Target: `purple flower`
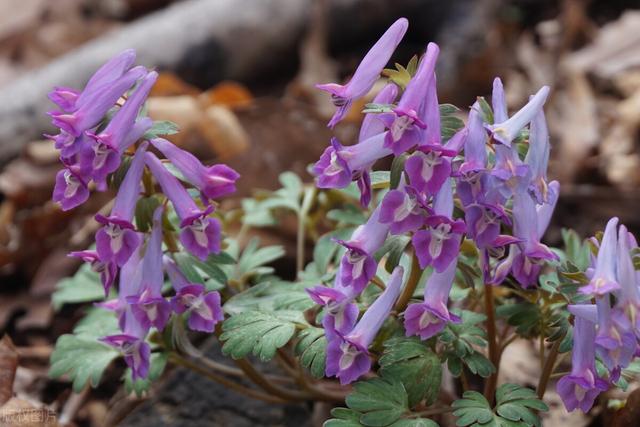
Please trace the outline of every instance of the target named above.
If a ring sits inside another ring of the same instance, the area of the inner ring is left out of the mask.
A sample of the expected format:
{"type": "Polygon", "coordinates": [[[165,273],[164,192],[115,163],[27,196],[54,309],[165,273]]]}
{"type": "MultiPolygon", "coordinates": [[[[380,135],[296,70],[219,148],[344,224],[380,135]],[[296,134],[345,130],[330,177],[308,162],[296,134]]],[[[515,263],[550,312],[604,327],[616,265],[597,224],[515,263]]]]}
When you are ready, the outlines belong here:
{"type": "MultiPolygon", "coordinates": [[[[520,240],[518,253],[515,257],[512,272],[514,276],[522,286],[527,287],[536,283],[541,267],[541,263],[545,260],[558,260],[558,256],[547,247],[539,241],[546,230],[557,201],[557,196],[552,199],[545,209],[536,209],[535,201],[525,188],[521,188],[513,194],[513,235],[520,240]]],[[[552,187],[559,192],[559,183],[555,180],[552,187]]]]}
{"type": "Polygon", "coordinates": [[[350,146],[342,146],[336,138],[332,138],[331,142],[331,146],[326,149],[319,160],[314,164],[313,172],[316,177],[316,185],[320,188],[345,188],[355,178],[360,177],[363,171],[370,168],[376,161],[391,154],[392,150],[384,147],[385,133],[375,135],[357,144],[350,146]]]}
{"type": "Polygon", "coordinates": [[[500,233],[500,229],[503,222],[508,225],[510,222],[503,208],[497,204],[479,202],[471,204],[465,207],[465,220],[467,227],[467,233],[475,242],[479,248],[485,248],[493,246],[500,233]]]}
{"type": "Polygon", "coordinates": [[[340,269],[339,273],[341,282],[344,286],[352,287],[357,295],[364,289],[375,274],[377,269],[377,264],[373,256],[376,251],[383,245],[389,230],[389,226],[380,222],[381,212],[381,208],[379,205],[371,215],[367,222],[356,229],[348,241],[337,241],[347,249],[341,260],[340,269]]]}
{"type": "Polygon", "coordinates": [[[329,122],[328,126],[332,128],[346,115],[353,101],[362,97],[367,94],[378,79],[380,74],[403,37],[408,27],[408,22],[405,18],[401,18],[396,21],[391,26],[372,47],[360,63],[349,82],[344,85],[333,83],[316,85],[316,87],[331,94],[332,101],[338,109],[329,122]]]}
{"type": "Polygon", "coordinates": [[[96,215],[96,220],[104,225],[96,234],[96,247],[101,260],[108,262],[114,262],[120,267],[124,265],[134,251],[140,244],[141,240],[132,223],[140,190],[140,183],[144,168],[144,155],[148,144],[143,143],[138,149],[122,182],[114,203],[110,216],[96,215]]]}
{"type": "Polygon", "coordinates": [[[482,120],[479,103],[475,101],[469,113],[464,142],[464,161],[457,172],[460,174],[468,174],[474,172],[486,170],[487,161],[486,142],[487,139],[482,120]]]}
{"type": "Polygon", "coordinates": [[[69,253],[69,256],[81,259],[85,262],[90,263],[92,270],[100,275],[101,282],[104,288],[105,296],[108,295],[109,291],[115,280],[117,273],[117,267],[114,263],[102,261],[97,252],[95,251],[86,250],[84,251],[77,251],[69,253]]]}
{"type": "Polygon", "coordinates": [[[557,384],[557,391],[562,399],[567,410],[572,411],[579,407],[585,413],[589,411],[593,405],[597,396],[608,388],[607,382],[598,377],[595,368],[595,341],[596,335],[595,324],[590,321],[579,316],[575,316],[573,338],[572,365],[571,373],[562,377],[557,384]]]}
{"type": "MultiPolygon", "coordinates": [[[[361,142],[371,137],[384,132],[385,130],[385,124],[380,118],[380,113],[367,113],[364,117],[360,129],[358,141],[361,142]]],[[[372,102],[376,104],[390,104],[394,102],[397,97],[398,91],[398,87],[393,83],[388,83],[376,96],[372,102]]]]}
{"type": "Polygon", "coordinates": [[[369,371],[371,367],[371,360],[367,350],[390,313],[402,287],[403,268],[399,266],[393,272],[386,288],[368,309],[350,332],[343,336],[338,335],[329,340],[327,350],[326,368],[325,372],[327,376],[336,376],[343,385],[353,382],[369,371]]]}
{"type": "Polygon", "coordinates": [[[306,291],[312,300],[317,304],[325,307],[326,312],[322,322],[327,336],[330,339],[338,334],[344,335],[352,330],[356,322],[359,311],[356,304],[352,302],[358,294],[354,288],[350,286],[345,286],[342,281],[341,267],[339,265],[334,281],[333,287],[328,287],[319,285],[312,288],[307,288],[306,291]]]}
{"type": "Polygon", "coordinates": [[[168,301],[163,297],[161,292],[163,283],[162,252],[162,224],[161,220],[163,211],[163,207],[158,207],[154,213],[153,224],[150,238],[148,240],[146,250],[142,262],[141,285],[138,293],[127,297],[126,300],[131,307],[133,314],[137,320],[144,328],[148,329],[153,326],[160,330],[164,328],[171,314],[171,307],[168,301]]]}
{"type": "Polygon", "coordinates": [[[426,97],[430,83],[434,78],[435,65],[439,52],[438,46],[434,43],[429,43],[424,57],[421,61],[415,76],[409,82],[396,108],[393,109],[393,113],[386,113],[381,115],[381,119],[385,120],[389,131],[385,139],[385,147],[392,149],[394,154],[398,155],[406,151],[419,143],[423,134],[422,130],[426,128],[426,124],[421,119],[426,97]]]}
{"type": "Polygon", "coordinates": [[[210,253],[216,253],[220,251],[221,226],[218,220],[207,216],[213,211],[212,205],[203,210],[199,208],[182,185],[162,164],[156,156],[149,152],[145,154],[146,163],[165,194],[171,201],[177,214],[181,221],[180,226],[182,230],[180,234],[180,241],[187,250],[204,261],[210,253]]]}
{"type": "Polygon", "coordinates": [[[119,78],[132,66],[135,61],[136,55],[134,49],[128,49],[114,57],[100,67],[89,80],[82,92],[72,88],[64,87],[55,87],[53,91],[48,94],[49,99],[61,108],[65,112],[69,113],[74,111],[88,100],[92,99],[93,95],[96,90],[102,89],[119,78]]]}
{"type": "Polygon", "coordinates": [[[593,275],[588,285],[581,287],[579,291],[584,294],[592,294],[597,296],[601,296],[620,288],[620,284],[617,282],[616,275],[617,245],[617,231],[618,217],[613,217],[608,221],[597,256],[595,268],[593,275]]]}
{"type": "Polygon", "coordinates": [[[131,69],[115,80],[101,85],[92,89],[85,94],[80,95],[76,103],[76,107],[74,111],[70,113],[64,112],[50,112],[49,114],[52,118],[52,122],[55,126],[76,137],[80,136],[83,132],[96,126],[103,118],[108,111],[125,92],[134,85],[135,82],[146,74],[146,68],[139,66],[131,69]]]}
{"type": "Polygon", "coordinates": [[[525,164],[527,164],[532,175],[531,179],[531,183],[529,187],[535,196],[537,203],[540,204],[547,202],[550,196],[547,181],[547,170],[550,152],[549,136],[545,119],[544,113],[541,109],[534,117],[530,125],[529,148],[525,160],[525,164]]]}
{"type": "Polygon", "coordinates": [[[235,183],[240,176],[235,170],[223,164],[219,164],[206,167],[192,154],[179,148],[170,142],[161,138],[151,140],[151,143],[164,154],[189,182],[195,186],[207,199],[214,199],[236,192],[236,187],[235,183]]]}
{"type": "Polygon", "coordinates": [[[415,303],[408,306],[404,313],[405,320],[404,325],[407,336],[418,335],[422,340],[427,339],[437,334],[442,331],[448,322],[458,323],[461,318],[449,312],[447,305],[450,291],[454,281],[457,263],[451,261],[444,271],[440,272],[434,271],[429,278],[425,286],[424,299],[423,303],[415,303]]]}
{"type": "Polygon", "coordinates": [[[83,172],[89,175],[97,182],[103,182],[107,175],[115,171],[119,166],[121,157],[125,150],[145,133],[152,126],[152,120],[146,117],[136,121],[138,114],[158,76],[157,72],[150,72],[144,78],[132,94],[109,122],[105,129],[98,134],[88,133],[93,142],[82,150],[80,155],[83,172]]]}
{"type": "Polygon", "coordinates": [[[613,312],[611,308],[609,295],[605,295],[597,298],[596,303],[598,313],[598,326],[596,338],[596,351],[610,372],[616,372],[623,368],[627,367],[633,358],[637,347],[637,341],[634,333],[624,316],[620,311],[613,312]]]}
{"type": "Polygon", "coordinates": [[[52,198],[55,202],[59,203],[63,211],[72,209],[84,203],[89,198],[89,190],[87,184],[80,174],[78,168],[74,165],[69,165],[64,169],[60,170],[57,174],[52,198]]]}
{"type": "Polygon", "coordinates": [[[205,288],[202,284],[190,283],[178,268],[174,261],[165,259],[165,266],[169,277],[173,286],[176,290],[176,295],[172,298],[171,303],[173,310],[180,314],[188,311],[188,325],[191,330],[213,333],[216,324],[224,319],[221,303],[220,294],[216,291],[205,292],[205,288]]]}
{"type": "Polygon", "coordinates": [[[99,304],[101,307],[115,311],[119,321],[119,326],[123,333],[102,338],[100,340],[117,349],[123,353],[126,363],[132,370],[132,376],[134,380],[138,378],[146,378],[148,374],[150,353],[150,348],[145,339],[149,329],[149,325],[139,321],[129,300],[140,293],[143,281],[143,259],[137,249],[121,269],[119,281],[119,294],[117,300],[99,304]]]}
{"type": "MultiPolygon", "coordinates": [[[[535,116],[541,111],[549,92],[549,86],[543,86],[530,100],[530,101],[510,118],[506,120],[500,120],[504,117],[495,117],[495,124],[491,125],[485,125],[490,132],[494,140],[510,148],[512,142],[523,128],[534,119],[535,116]]],[[[494,89],[497,82],[494,79],[494,89]]],[[[500,86],[502,86],[500,81],[500,86]]]]}
{"type": "Polygon", "coordinates": [[[453,210],[453,196],[450,178],[441,188],[434,202],[434,214],[425,220],[426,229],[417,231],[411,239],[421,268],[432,265],[438,274],[442,272],[458,257],[461,237],[466,228],[464,222],[460,220],[453,220],[452,216],[453,210]]]}
{"type": "Polygon", "coordinates": [[[132,378],[134,381],[138,379],[146,379],[149,373],[150,359],[150,348],[149,344],[145,342],[144,338],[133,335],[125,334],[118,334],[100,338],[101,341],[117,349],[123,354],[125,362],[132,371],[132,378]]]}
{"type": "Polygon", "coordinates": [[[632,258],[630,254],[631,249],[637,248],[637,244],[634,237],[629,233],[624,225],[621,225],[619,230],[617,256],[617,277],[621,288],[617,297],[617,302],[614,311],[614,317],[625,321],[632,330],[635,331],[637,337],[640,338],[640,320],[638,313],[640,310],[640,291],[638,287],[639,280],[639,276],[634,267],[632,258]]]}
{"type": "Polygon", "coordinates": [[[399,189],[389,191],[384,197],[380,205],[380,212],[379,221],[384,224],[388,224],[391,234],[402,234],[408,231],[413,231],[419,228],[423,225],[427,211],[426,203],[421,194],[411,187],[403,185],[399,189]]]}

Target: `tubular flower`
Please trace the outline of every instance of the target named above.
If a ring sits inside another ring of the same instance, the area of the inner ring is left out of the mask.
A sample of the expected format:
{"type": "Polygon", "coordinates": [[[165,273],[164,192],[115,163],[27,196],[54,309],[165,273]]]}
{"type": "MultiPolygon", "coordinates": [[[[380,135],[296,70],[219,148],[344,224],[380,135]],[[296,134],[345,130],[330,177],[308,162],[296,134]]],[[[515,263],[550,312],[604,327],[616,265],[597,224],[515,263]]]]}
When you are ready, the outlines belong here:
{"type": "Polygon", "coordinates": [[[541,109],[534,117],[530,124],[529,149],[525,158],[525,164],[528,165],[531,176],[531,182],[528,189],[533,193],[538,204],[548,202],[549,198],[553,196],[550,192],[547,181],[547,171],[550,152],[549,136],[546,122],[544,114],[541,109]]]}
{"type": "Polygon", "coordinates": [[[218,253],[220,249],[220,222],[216,219],[207,216],[213,211],[212,205],[203,210],[199,208],[183,186],[162,164],[156,156],[149,152],[144,155],[147,165],[158,182],[164,193],[171,202],[181,222],[180,241],[187,250],[202,260],[206,259],[210,253],[218,253]]]}
{"type": "Polygon", "coordinates": [[[371,359],[368,353],[368,348],[391,311],[395,302],[399,295],[402,286],[403,268],[398,265],[393,272],[386,288],[368,309],[350,332],[343,336],[337,335],[329,341],[327,349],[326,376],[336,376],[343,385],[353,382],[369,371],[371,367],[371,359]]]}
{"type": "Polygon", "coordinates": [[[84,203],[89,197],[89,191],[87,183],[81,175],[79,169],[76,165],[67,165],[67,167],[59,171],[56,176],[52,199],[59,204],[63,211],[72,209],[84,203]]]}
{"type": "Polygon", "coordinates": [[[175,262],[165,257],[165,265],[167,273],[173,286],[176,291],[176,295],[172,298],[171,303],[174,312],[181,314],[187,312],[188,316],[188,325],[191,330],[205,332],[213,333],[216,324],[224,319],[224,315],[222,310],[220,294],[216,291],[205,292],[205,288],[203,284],[195,283],[190,283],[179,269],[175,262]]]}
{"type": "Polygon", "coordinates": [[[101,304],[102,307],[116,311],[122,333],[101,338],[100,340],[122,352],[126,363],[132,369],[132,379],[144,378],[148,376],[150,356],[150,347],[145,341],[149,328],[134,315],[133,306],[127,301],[140,293],[142,282],[143,266],[139,251],[135,251],[121,270],[118,300],[101,304]]]}
{"type": "MultiPolygon", "coordinates": [[[[361,142],[371,137],[384,132],[385,130],[385,124],[380,118],[380,113],[366,113],[363,119],[359,134],[358,141],[361,142]]],[[[398,87],[393,83],[388,83],[376,96],[373,100],[373,104],[391,104],[396,100],[398,93],[398,87]]]]}
{"type": "Polygon", "coordinates": [[[105,262],[101,259],[96,251],[85,250],[87,251],[79,251],[71,252],[69,256],[81,259],[85,262],[90,263],[92,270],[100,275],[101,282],[105,292],[105,296],[108,295],[109,291],[115,280],[117,273],[117,266],[111,262],[105,262]]]}
{"type": "Polygon", "coordinates": [[[209,199],[213,199],[228,195],[236,191],[235,183],[240,176],[235,170],[223,164],[219,164],[206,167],[192,154],[179,148],[167,140],[161,138],[157,138],[150,141],[152,145],[162,152],[167,159],[181,172],[184,177],[200,191],[205,198],[209,199]]]}
{"type": "Polygon", "coordinates": [[[562,399],[567,410],[572,411],[578,408],[586,413],[591,409],[597,396],[608,388],[607,382],[597,376],[595,365],[595,343],[596,333],[595,324],[589,320],[577,315],[574,324],[572,362],[571,373],[562,377],[557,384],[557,391],[562,399]]]}
{"type": "Polygon", "coordinates": [[[429,278],[425,286],[424,297],[424,301],[421,303],[410,304],[404,312],[404,325],[407,336],[417,335],[423,340],[427,339],[437,334],[442,331],[448,322],[452,322],[456,323],[460,321],[459,317],[449,312],[447,305],[450,291],[454,281],[457,263],[452,261],[445,270],[441,272],[434,271],[429,278]]]}
{"type": "Polygon", "coordinates": [[[350,332],[353,328],[356,322],[359,311],[353,300],[357,295],[354,288],[350,286],[345,286],[342,282],[342,275],[339,267],[338,271],[335,278],[333,287],[317,286],[305,289],[312,300],[316,303],[326,308],[326,313],[322,321],[327,337],[330,339],[338,334],[344,335],[350,332]]]}
{"type": "Polygon", "coordinates": [[[96,215],[96,220],[104,225],[96,234],[96,247],[101,260],[107,262],[113,262],[120,267],[125,263],[133,252],[140,244],[141,239],[139,234],[135,231],[132,223],[134,216],[136,204],[139,197],[141,180],[144,168],[144,155],[148,144],[143,143],[138,149],[117,194],[110,216],[96,215]]]}
{"type": "Polygon", "coordinates": [[[345,286],[352,287],[357,295],[365,288],[376,272],[377,264],[373,257],[374,253],[382,246],[388,234],[389,226],[380,222],[381,210],[381,206],[378,206],[371,215],[367,222],[356,229],[348,241],[337,241],[347,249],[341,260],[340,269],[339,273],[341,278],[341,283],[345,286]]]}
{"type": "Polygon", "coordinates": [[[379,221],[384,224],[388,224],[391,234],[402,234],[408,231],[413,231],[419,228],[424,224],[425,218],[428,208],[423,196],[413,188],[405,185],[401,185],[400,189],[388,191],[380,205],[380,214],[379,221]]]}
{"type": "Polygon", "coordinates": [[[82,92],[72,88],[62,87],[56,87],[48,95],[49,99],[61,108],[65,112],[69,113],[76,110],[89,99],[90,100],[96,90],[102,89],[107,85],[114,82],[119,78],[132,66],[136,59],[136,55],[134,49],[127,49],[109,60],[98,69],[89,80],[82,92]]]}
{"type": "Polygon", "coordinates": [[[420,142],[426,125],[422,119],[422,110],[430,82],[434,77],[435,64],[439,53],[439,47],[434,43],[429,43],[424,57],[421,61],[415,76],[408,83],[406,89],[392,113],[381,114],[381,119],[385,120],[389,130],[385,139],[385,147],[392,149],[394,154],[398,155],[412,148],[420,142]]]}
{"type": "Polygon", "coordinates": [[[609,220],[606,227],[598,253],[594,272],[589,284],[580,288],[580,292],[586,294],[592,294],[597,296],[601,296],[620,288],[616,275],[617,243],[617,230],[618,218],[614,217],[609,220]]]}
{"type": "Polygon", "coordinates": [[[83,132],[96,126],[103,118],[108,111],[125,92],[134,85],[137,80],[141,78],[146,74],[146,68],[139,66],[133,68],[114,81],[99,86],[94,89],[83,98],[81,103],[79,98],[76,104],[77,108],[72,113],[62,112],[50,112],[49,114],[52,118],[53,125],[75,137],[80,136],[83,132]]]}
{"type": "Polygon", "coordinates": [[[154,213],[153,224],[151,235],[148,241],[142,264],[142,272],[140,288],[138,294],[127,297],[127,303],[131,305],[132,310],[135,317],[140,323],[144,327],[148,329],[153,326],[159,330],[163,329],[167,322],[171,313],[171,307],[169,303],[162,295],[163,276],[162,259],[162,225],[161,220],[163,209],[159,206],[154,213]]]}
{"type": "Polygon", "coordinates": [[[316,85],[316,87],[331,94],[332,100],[337,109],[328,125],[331,129],[343,119],[350,107],[352,102],[362,97],[368,93],[379,77],[384,67],[390,60],[391,56],[402,39],[408,27],[408,22],[405,18],[401,18],[396,21],[390,27],[372,47],[358,66],[351,79],[347,84],[343,85],[332,83],[316,85]]]}
{"type": "Polygon", "coordinates": [[[144,117],[135,122],[139,111],[146,99],[150,90],[159,75],[155,72],[150,72],[142,80],[133,93],[113,117],[105,129],[98,134],[89,133],[92,143],[82,150],[80,156],[83,173],[92,177],[97,184],[104,181],[107,175],[115,171],[119,166],[121,157],[125,150],[145,133],[152,125],[151,119],[144,117]]]}
{"type": "Polygon", "coordinates": [[[610,302],[610,295],[604,295],[596,299],[596,303],[598,314],[598,325],[596,339],[596,351],[606,366],[614,377],[619,375],[620,369],[627,367],[631,361],[637,348],[637,341],[634,332],[624,324],[620,324],[612,314],[610,302]]]}
{"type": "Polygon", "coordinates": [[[466,228],[463,221],[453,219],[453,196],[451,179],[444,183],[435,199],[434,206],[434,215],[428,217],[425,221],[426,229],[417,231],[411,239],[421,268],[425,268],[431,264],[438,273],[443,272],[458,256],[461,238],[466,228]]]}
{"type": "Polygon", "coordinates": [[[543,86],[530,100],[527,104],[510,118],[506,120],[498,120],[504,117],[495,117],[495,124],[486,126],[495,141],[509,147],[511,146],[511,142],[517,137],[519,133],[526,125],[532,121],[537,114],[541,111],[549,92],[549,86],[543,86]]]}
{"type": "Polygon", "coordinates": [[[326,149],[319,160],[314,164],[313,172],[316,177],[316,184],[318,188],[345,188],[354,178],[356,179],[360,177],[363,171],[369,168],[378,160],[391,154],[391,149],[384,147],[385,133],[375,135],[357,144],[350,146],[342,146],[336,138],[332,138],[331,142],[331,146],[326,149]]]}
{"type": "Polygon", "coordinates": [[[617,267],[617,277],[620,284],[621,288],[617,296],[617,301],[613,311],[613,316],[619,323],[627,325],[627,328],[635,331],[636,338],[640,338],[640,319],[638,315],[640,308],[640,291],[638,287],[640,283],[639,276],[634,267],[630,251],[638,247],[633,236],[629,233],[624,225],[620,225],[618,240],[617,267]]]}

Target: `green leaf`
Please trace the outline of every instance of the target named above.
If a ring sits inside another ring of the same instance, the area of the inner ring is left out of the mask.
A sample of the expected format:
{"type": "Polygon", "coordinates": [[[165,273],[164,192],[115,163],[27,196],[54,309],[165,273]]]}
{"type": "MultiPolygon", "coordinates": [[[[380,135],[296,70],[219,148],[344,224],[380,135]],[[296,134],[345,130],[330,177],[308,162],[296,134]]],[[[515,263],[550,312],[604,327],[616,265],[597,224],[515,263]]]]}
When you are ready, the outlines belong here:
{"type": "Polygon", "coordinates": [[[423,418],[417,418],[415,419],[402,419],[397,421],[390,425],[390,427],[439,427],[437,423],[432,420],[423,418]]]}
{"type": "Polygon", "coordinates": [[[248,311],[233,316],[225,321],[222,326],[223,332],[220,338],[224,343],[222,350],[224,354],[236,359],[244,358],[251,353],[257,356],[263,361],[272,359],[277,349],[286,345],[293,336],[296,329],[296,324],[306,324],[301,312],[295,311],[282,311],[275,313],[271,313],[256,311],[248,311]]]}
{"type": "Polygon", "coordinates": [[[539,335],[541,331],[541,326],[543,322],[542,313],[540,307],[536,304],[525,301],[517,303],[499,306],[496,310],[497,316],[506,318],[508,324],[515,327],[518,334],[526,338],[534,337],[539,335]]]}
{"type": "Polygon", "coordinates": [[[395,190],[398,186],[404,170],[404,164],[409,155],[403,154],[398,156],[393,159],[390,171],[390,188],[395,190]]]}
{"type": "Polygon", "coordinates": [[[414,406],[425,398],[428,405],[432,404],[438,396],[442,375],[441,363],[437,355],[419,339],[415,338],[398,337],[387,340],[384,344],[385,350],[379,361],[381,367],[380,372],[384,378],[393,378],[402,382],[407,393],[410,407],[414,406]]]}
{"type": "Polygon", "coordinates": [[[150,359],[149,376],[145,379],[138,379],[135,381],[132,380],[132,372],[130,368],[127,369],[123,377],[124,380],[125,390],[128,394],[135,393],[137,397],[141,397],[148,392],[153,382],[160,378],[165,369],[168,357],[166,353],[152,353],[150,359]]]}
{"type": "Polygon", "coordinates": [[[276,224],[277,222],[273,216],[270,209],[266,207],[259,201],[252,199],[246,198],[242,200],[242,210],[244,215],[242,220],[244,224],[259,227],[271,226],[276,224]]]}
{"type": "Polygon", "coordinates": [[[382,73],[385,76],[391,81],[400,87],[404,90],[407,86],[412,77],[414,76],[417,70],[419,59],[417,55],[414,55],[409,62],[406,68],[400,64],[396,63],[395,65],[395,69],[384,69],[382,73]]]}
{"type": "Polygon", "coordinates": [[[383,256],[388,254],[385,264],[385,270],[390,273],[392,272],[394,268],[398,265],[406,247],[411,241],[410,237],[402,235],[398,235],[394,236],[390,236],[379,250],[375,254],[375,259],[380,260],[383,256]]]}
{"type": "Polygon", "coordinates": [[[170,135],[175,134],[179,132],[179,128],[177,124],[173,122],[166,120],[160,121],[154,121],[152,127],[144,134],[142,139],[148,140],[156,138],[162,135],[170,135]]]}
{"type": "Polygon", "coordinates": [[[452,104],[440,104],[440,116],[441,136],[443,141],[447,141],[457,132],[464,127],[464,122],[459,118],[454,115],[460,110],[452,104]]]}
{"type": "Polygon", "coordinates": [[[361,427],[362,425],[359,420],[362,414],[356,411],[346,408],[335,408],[331,410],[331,414],[334,418],[326,421],[323,425],[323,427],[361,427]]]}
{"type": "Polygon", "coordinates": [[[52,296],[52,303],[55,310],[59,310],[64,304],[72,304],[104,300],[104,290],[98,273],[93,271],[89,263],[84,263],[72,277],[63,279],[56,285],[56,289],[52,296]]]}
{"type": "Polygon", "coordinates": [[[491,107],[484,97],[478,97],[477,102],[479,103],[480,109],[479,113],[480,113],[482,118],[484,122],[490,124],[494,124],[494,117],[493,112],[491,107]]]}
{"type": "Polygon", "coordinates": [[[394,104],[384,104],[370,103],[366,103],[362,112],[363,113],[368,114],[372,113],[374,114],[385,113],[389,113],[393,112],[394,104]]]}
{"type": "Polygon", "coordinates": [[[394,380],[377,378],[369,380],[355,383],[354,390],[346,399],[347,406],[351,409],[362,413],[359,422],[366,426],[386,426],[390,425],[399,419],[404,413],[408,412],[408,397],[405,389],[401,382],[394,380]]]}
{"type": "Polygon", "coordinates": [[[234,278],[238,280],[242,280],[248,277],[263,274],[269,274],[274,271],[271,267],[262,267],[271,262],[284,256],[285,252],[283,246],[270,246],[259,248],[259,238],[253,238],[248,243],[240,257],[237,264],[234,278]]]}
{"type": "Polygon", "coordinates": [[[155,196],[150,196],[148,197],[141,197],[138,201],[136,205],[135,212],[135,217],[136,225],[139,231],[143,232],[147,232],[151,229],[153,220],[153,214],[158,206],[160,206],[160,200],[155,196]]]}
{"type": "Polygon", "coordinates": [[[50,362],[51,366],[49,372],[49,376],[53,378],[58,378],[67,373],[73,382],[73,389],[77,394],[83,389],[88,382],[95,388],[99,383],[104,371],[113,360],[119,356],[119,352],[109,346],[98,341],[94,338],[82,335],[76,335],[66,334],[59,337],[56,343],[55,348],[51,356],[50,362]]]}
{"type": "Polygon", "coordinates": [[[534,426],[539,427],[541,422],[536,411],[548,411],[547,405],[537,398],[536,394],[533,390],[514,384],[503,384],[496,390],[496,406],[492,409],[487,401],[480,393],[473,391],[468,391],[463,394],[463,398],[454,402],[451,406],[456,410],[452,413],[457,417],[456,425],[461,427],[470,426],[534,426]]]}
{"type": "Polygon", "coordinates": [[[301,365],[309,370],[313,377],[318,378],[322,378],[325,373],[325,365],[327,341],[323,329],[319,328],[308,328],[299,333],[298,339],[299,339],[295,347],[296,354],[299,355],[301,365]]]}
{"type": "Polygon", "coordinates": [[[373,171],[370,175],[372,188],[376,189],[385,188],[390,185],[390,171],[373,171]]]}
{"type": "Polygon", "coordinates": [[[340,223],[350,225],[361,225],[366,221],[366,217],[361,210],[357,207],[353,205],[347,205],[341,209],[334,209],[327,212],[327,218],[340,223]]]}

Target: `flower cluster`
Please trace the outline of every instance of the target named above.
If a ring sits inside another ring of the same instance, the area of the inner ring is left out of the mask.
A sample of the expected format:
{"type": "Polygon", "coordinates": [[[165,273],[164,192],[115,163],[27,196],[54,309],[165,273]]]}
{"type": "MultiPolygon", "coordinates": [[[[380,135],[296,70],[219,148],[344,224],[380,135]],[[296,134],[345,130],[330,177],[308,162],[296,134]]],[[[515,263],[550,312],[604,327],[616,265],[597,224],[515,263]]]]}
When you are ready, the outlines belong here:
{"type": "Polygon", "coordinates": [[[570,305],[569,309],[575,316],[575,324],[573,342],[572,368],[571,373],[561,378],[558,384],[558,390],[568,410],[579,408],[585,412],[590,409],[599,393],[608,389],[608,381],[600,377],[596,371],[596,355],[602,361],[608,372],[608,380],[614,382],[618,380],[622,369],[626,368],[640,352],[640,321],[637,314],[640,309],[640,277],[635,270],[632,255],[639,248],[635,238],[622,224],[618,229],[618,218],[614,217],[608,222],[601,242],[592,237],[591,241],[597,250],[597,256],[592,255],[591,265],[587,272],[589,283],[580,289],[580,293],[587,295],[596,304],[580,304],[570,305]]]}
{"type": "Polygon", "coordinates": [[[221,249],[221,225],[219,220],[211,216],[214,210],[213,199],[233,193],[239,175],[226,165],[205,166],[196,157],[148,131],[153,127],[153,121],[144,114],[143,106],[158,74],[141,66],[133,66],[136,57],[134,51],[128,49],[107,62],[92,76],[83,90],[61,87],[55,88],[48,96],[60,109],[49,113],[60,132],[51,138],[59,150],[64,169],[57,174],[53,198],[65,211],[77,207],[88,199],[91,187],[101,192],[106,190],[108,177],[119,169],[123,170],[124,176],[108,216],[98,214],[95,218],[101,227],[96,234],[96,249],[70,254],[87,262],[100,274],[106,296],[115,282],[119,283],[117,298],[101,304],[116,313],[122,333],[102,338],[104,342],[122,351],[126,362],[132,369],[134,379],[148,376],[150,348],[145,339],[151,328],[163,329],[173,313],[186,313],[189,327],[194,330],[212,332],[215,324],[223,319],[219,295],[216,291],[208,292],[202,283],[190,283],[171,257],[177,246],[173,228],[168,225],[168,201],[179,219],[179,240],[185,250],[202,260],[221,249]],[[137,207],[143,193],[147,198],[156,200],[150,232],[144,232],[136,218],[137,207]],[[168,299],[163,293],[165,271],[176,293],[168,299]],[[163,254],[163,241],[171,243],[172,251],[163,254]],[[196,189],[200,197],[193,199],[187,187],[196,189]],[[162,193],[156,193],[150,177],[159,184],[162,193]],[[167,160],[161,160],[150,148],[167,160]]]}
{"type": "MultiPolygon", "coordinates": [[[[333,287],[317,286],[309,290],[312,300],[325,307],[323,323],[328,340],[326,375],[338,377],[342,383],[350,383],[369,371],[371,364],[368,348],[391,311],[403,287],[403,268],[397,267],[384,290],[359,319],[357,298],[377,274],[378,263],[374,255],[391,235],[409,235],[417,262],[422,270],[430,269],[422,300],[408,305],[398,303],[407,337],[415,335],[424,340],[441,333],[448,322],[459,322],[459,317],[449,311],[449,294],[454,281],[461,242],[466,239],[477,247],[484,281],[489,285],[499,285],[509,276],[524,288],[536,286],[543,263],[557,260],[557,255],[540,241],[549,223],[559,192],[559,183],[547,181],[546,171],[549,155],[549,138],[542,108],[549,92],[549,87],[543,87],[515,114],[508,116],[503,87],[499,78],[493,82],[492,108],[481,98],[471,107],[465,126],[447,140],[443,140],[435,71],[439,50],[437,44],[429,43],[415,72],[404,86],[391,79],[374,98],[375,107],[366,111],[357,144],[344,147],[335,137],[313,168],[318,188],[343,188],[356,181],[361,193],[360,202],[365,208],[372,203],[371,171],[376,161],[389,156],[396,157],[394,164],[402,164],[401,177],[396,185],[381,196],[365,224],[356,229],[350,239],[338,242],[346,249],[339,266],[333,287]],[[523,156],[518,150],[523,147],[527,148],[523,156]]],[[[372,89],[407,28],[407,20],[398,19],[367,54],[347,85],[327,84],[317,86],[329,92],[338,109],[328,126],[335,127],[355,100],[364,96],[372,89]]]]}

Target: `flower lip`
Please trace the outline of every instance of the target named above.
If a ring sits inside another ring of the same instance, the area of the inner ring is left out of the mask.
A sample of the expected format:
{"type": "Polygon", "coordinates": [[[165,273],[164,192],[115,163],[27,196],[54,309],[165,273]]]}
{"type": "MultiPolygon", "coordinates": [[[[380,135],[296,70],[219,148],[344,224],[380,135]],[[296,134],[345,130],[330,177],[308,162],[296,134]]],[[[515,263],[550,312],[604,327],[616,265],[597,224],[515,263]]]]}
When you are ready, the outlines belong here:
{"type": "Polygon", "coordinates": [[[95,220],[99,223],[105,225],[113,224],[118,226],[124,229],[135,229],[134,225],[130,222],[117,216],[105,216],[99,213],[95,215],[95,220]]]}
{"type": "Polygon", "coordinates": [[[193,224],[196,220],[201,219],[206,217],[210,214],[215,210],[214,206],[210,205],[203,210],[193,211],[193,213],[186,217],[182,219],[180,223],[180,227],[183,228],[193,224]]]}
{"type": "Polygon", "coordinates": [[[341,302],[348,299],[346,295],[339,290],[323,286],[316,286],[314,287],[305,289],[311,299],[316,303],[324,306],[334,302],[341,302]]]}

